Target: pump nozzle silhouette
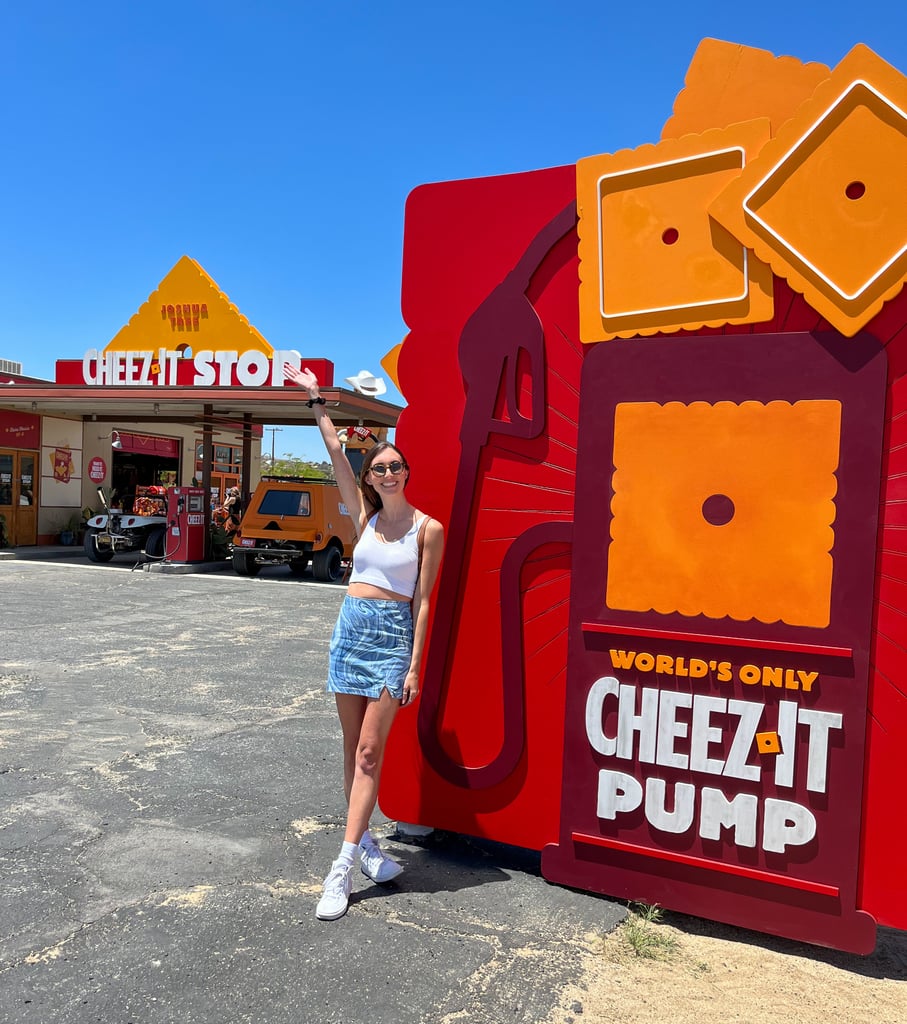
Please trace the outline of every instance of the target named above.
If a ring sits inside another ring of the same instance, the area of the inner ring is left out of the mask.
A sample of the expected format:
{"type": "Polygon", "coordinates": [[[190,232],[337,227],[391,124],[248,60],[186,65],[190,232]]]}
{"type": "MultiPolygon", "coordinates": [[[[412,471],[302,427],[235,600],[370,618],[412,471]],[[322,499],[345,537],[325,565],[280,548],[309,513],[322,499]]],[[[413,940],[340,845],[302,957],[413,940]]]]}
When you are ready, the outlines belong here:
{"type": "Polygon", "coordinates": [[[487,788],[507,778],[519,761],[525,741],[521,642],[507,627],[519,619],[519,569],[529,552],[543,542],[569,539],[569,523],[547,523],[516,538],[506,556],[501,575],[503,617],[506,635],[503,643],[504,737],[500,751],[487,765],[471,767],[455,762],[441,747],[437,734],[450,663],[466,558],[474,515],[473,500],[482,452],[492,435],[528,440],[541,436],[546,426],[546,363],[543,325],[526,294],[533,276],[555,244],[576,226],[575,203],[570,204],[541,230],[528,247],[514,268],[480,305],[462,329],[457,356],[467,394],[460,434],[461,447],[432,631],[427,652],[418,722],[419,742],[428,763],[443,778],[464,788],[487,788]],[[525,368],[531,390],[527,412],[519,394],[525,368]]]}

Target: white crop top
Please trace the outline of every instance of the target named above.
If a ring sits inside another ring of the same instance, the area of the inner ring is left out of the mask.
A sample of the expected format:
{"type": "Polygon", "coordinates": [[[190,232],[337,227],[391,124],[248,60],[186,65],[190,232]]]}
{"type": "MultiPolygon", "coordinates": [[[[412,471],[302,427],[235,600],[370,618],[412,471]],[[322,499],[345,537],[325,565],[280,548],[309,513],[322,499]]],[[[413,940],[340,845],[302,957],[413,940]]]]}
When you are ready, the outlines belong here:
{"type": "Polygon", "coordinates": [[[383,542],[376,537],[375,526],[379,512],[368,521],[355,547],[353,554],[353,567],[349,583],[366,583],[410,597],[414,595],[419,566],[418,536],[420,527],[427,517],[420,518],[401,539],[391,542],[383,542]]]}

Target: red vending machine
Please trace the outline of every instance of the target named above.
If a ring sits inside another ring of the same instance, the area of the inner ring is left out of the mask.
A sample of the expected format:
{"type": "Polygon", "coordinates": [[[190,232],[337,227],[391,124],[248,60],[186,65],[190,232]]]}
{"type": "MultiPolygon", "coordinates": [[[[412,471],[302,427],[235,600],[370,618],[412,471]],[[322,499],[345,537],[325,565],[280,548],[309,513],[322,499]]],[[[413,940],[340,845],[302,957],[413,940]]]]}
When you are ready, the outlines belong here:
{"type": "Polygon", "coordinates": [[[205,520],[205,490],[198,487],[170,487],[167,496],[167,528],[166,561],[184,563],[205,561],[207,534],[205,520]]]}

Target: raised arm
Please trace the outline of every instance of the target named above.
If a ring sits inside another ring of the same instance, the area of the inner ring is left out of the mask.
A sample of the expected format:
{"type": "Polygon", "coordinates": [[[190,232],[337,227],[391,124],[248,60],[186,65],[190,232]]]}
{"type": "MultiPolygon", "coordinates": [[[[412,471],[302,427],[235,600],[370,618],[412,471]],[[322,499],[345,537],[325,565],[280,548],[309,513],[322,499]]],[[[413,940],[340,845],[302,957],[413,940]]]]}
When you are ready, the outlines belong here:
{"type": "Polygon", "coordinates": [[[332,465],[341,496],[353,520],[358,537],[366,519],[367,510],[355,475],[338,438],[336,429],[326,409],[326,405],[318,401],[321,398],[317,379],[309,368],[300,369],[286,362],[284,366],[284,376],[306,392],[332,465]]]}

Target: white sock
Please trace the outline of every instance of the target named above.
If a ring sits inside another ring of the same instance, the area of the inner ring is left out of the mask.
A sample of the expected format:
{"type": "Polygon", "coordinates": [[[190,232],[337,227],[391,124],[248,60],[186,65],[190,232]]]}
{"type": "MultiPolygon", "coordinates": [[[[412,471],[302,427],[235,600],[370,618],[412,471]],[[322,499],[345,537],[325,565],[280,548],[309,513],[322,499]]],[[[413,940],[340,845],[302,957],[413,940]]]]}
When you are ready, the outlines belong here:
{"type": "Polygon", "coordinates": [[[338,859],[338,861],[341,865],[351,867],[354,862],[355,856],[358,855],[359,849],[357,844],[344,841],[338,859]]]}

